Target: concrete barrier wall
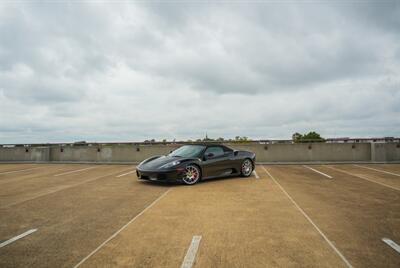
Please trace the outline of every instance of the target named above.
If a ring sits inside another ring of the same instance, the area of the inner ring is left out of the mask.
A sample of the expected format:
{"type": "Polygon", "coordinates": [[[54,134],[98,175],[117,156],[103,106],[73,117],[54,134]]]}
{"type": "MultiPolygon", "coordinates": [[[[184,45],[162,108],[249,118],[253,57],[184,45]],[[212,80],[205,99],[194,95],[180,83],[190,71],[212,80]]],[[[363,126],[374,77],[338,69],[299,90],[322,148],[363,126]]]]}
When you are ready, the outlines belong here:
{"type": "Polygon", "coordinates": [[[243,145],[232,144],[231,147],[236,149],[254,151],[257,156],[257,161],[262,162],[310,162],[321,161],[332,162],[355,161],[371,161],[371,146],[369,143],[349,144],[315,143],[312,144],[267,144],[263,145],[257,144],[241,144],[243,145]]]}
{"type": "Polygon", "coordinates": [[[45,162],[50,161],[50,148],[48,147],[34,147],[30,148],[18,147],[15,147],[11,148],[0,148],[0,161],[14,161],[41,162],[45,162]]]}
{"type": "Polygon", "coordinates": [[[400,161],[400,149],[399,144],[390,143],[387,143],[383,144],[371,144],[371,159],[372,161],[381,162],[400,161]]]}
{"type": "Polygon", "coordinates": [[[140,145],[136,146],[120,145],[104,145],[106,146],[78,147],[55,147],[51,148],[51,157],[52,161],[69,162],[82,162],[80,161],[89,162],[138,162],[155,155],[161,155],[166,154],[178,147],[175,145],[140,145]]]}
{"type": "MultiPolygon", "coordinates": [[[[344,162],[348,161],[367,162],[385,162],[400,161],[400,148],[398,144],[394,143],[379,144],[369,143],[321,143],[299,144],[235,144],[226,144],[235,149],[252,151],[257,154],[257,162],[271,163],[278,162],[288,163],[293,162],[344,162]]],[[[103,145],[79,146],[26,147],[0,148],[0,162],[22,161],[39,162],[87,162],[110,163],[126,163],[139,162],[151,156],[166,154],[180,145],[164,145],[160,144],[150,145],[120,145],[107,144],[103,145]]]]}

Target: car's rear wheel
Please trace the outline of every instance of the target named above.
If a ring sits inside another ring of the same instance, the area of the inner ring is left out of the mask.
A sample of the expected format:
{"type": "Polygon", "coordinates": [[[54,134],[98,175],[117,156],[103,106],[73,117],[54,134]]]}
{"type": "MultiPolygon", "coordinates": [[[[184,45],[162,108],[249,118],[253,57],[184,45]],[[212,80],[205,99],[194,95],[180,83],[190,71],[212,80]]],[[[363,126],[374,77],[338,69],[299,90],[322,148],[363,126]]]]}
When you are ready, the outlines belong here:
{"type": "Polygon", "coordinates": [[[200,179],[201,175],[201,172],[198,166],[194,165],[190,165],[186,166],[184,175],[182,179],[185,184],[190,185],[197,183],[200,179]]]}
{"type": "Polygon", "coordinates": [[[251,160],[250,159],[246,159],[242,162],[241,169],[241,175],[244,177],[249,177],[253,171],[253,164],[251,160]]]}

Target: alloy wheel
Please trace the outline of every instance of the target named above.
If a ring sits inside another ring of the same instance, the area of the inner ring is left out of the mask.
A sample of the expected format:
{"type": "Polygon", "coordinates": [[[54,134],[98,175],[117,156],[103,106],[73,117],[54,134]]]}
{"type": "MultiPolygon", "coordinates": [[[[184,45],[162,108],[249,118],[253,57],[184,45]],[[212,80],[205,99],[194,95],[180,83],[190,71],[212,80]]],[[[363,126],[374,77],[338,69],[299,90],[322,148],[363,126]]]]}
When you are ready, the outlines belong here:
{"type": "Polygon", "coordinates": [[[194,184],[199,180],[200,176],[200,171],[196,166],[190,165],[186,167],[184,176],[183,177],[183,181],[187,184],[194,184]]]}
{"type": "Polygon", "coordinates": [[[242,170],[241,170],[243,175],[247,177],[248,176],[252,173],[253,169],[253,167],[252,162],[248,159],[247,159],[243,161],[242,166],[242,170]]]}

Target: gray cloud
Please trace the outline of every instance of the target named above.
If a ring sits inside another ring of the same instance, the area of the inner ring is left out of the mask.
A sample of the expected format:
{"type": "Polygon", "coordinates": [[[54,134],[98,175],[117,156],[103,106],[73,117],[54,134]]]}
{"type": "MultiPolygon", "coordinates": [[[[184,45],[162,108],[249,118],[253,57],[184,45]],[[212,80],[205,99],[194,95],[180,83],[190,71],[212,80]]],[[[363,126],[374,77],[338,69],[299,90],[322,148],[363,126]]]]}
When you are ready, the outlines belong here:
{"type": "Polygon", "coordinates": [[[316,130],[327,136],[400,136],[400,8],[397,1],[382,3],[296,4],[190,3],[108,4],[84,2],[0,4],[0,142],[32,142],[90,140],[142,140],[150,138],[197,138],[205,135],[230,137],[244,135],[254,138],[289,138],[293,132],[316,130]]]}

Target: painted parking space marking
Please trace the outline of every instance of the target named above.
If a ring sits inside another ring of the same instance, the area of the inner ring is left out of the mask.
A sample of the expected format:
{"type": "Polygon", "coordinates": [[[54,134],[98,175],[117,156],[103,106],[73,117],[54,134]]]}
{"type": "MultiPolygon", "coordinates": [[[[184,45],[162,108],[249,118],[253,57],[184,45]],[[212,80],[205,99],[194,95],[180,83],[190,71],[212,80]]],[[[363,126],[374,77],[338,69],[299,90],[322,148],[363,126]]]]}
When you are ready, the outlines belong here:
{"type": "Polygon", "coordinates": [[[202,236],[195,235],[197,236],[193,236],[191,243],[189,247],[182,263],[181,268],[191,268],[194,262],[199,246],[202,236]]]}
{"type": "Polygon", "coordinates": [[[33,168],[18,170],[3,172],[0,173],[0,175],[6,174],[10,174],[20,172],[32,170],[37,169],[42,167],[35,167],[33,168]]]}
{"type": "Polygon", "coordinates": [[[136,170],[131,170],[133,171],[129,171],[129,172],[118,175],[115,177],[120,177],[134,173],[136,170]]]}
{"type": "MultiPolygon", "coordinates": [[[[34,171],[32,172],[27,173],[27,175],[34,175],[32,176],[26,177],[21,175],[17,177],[18,176],[10,176],[6,178],[2,178],[0,181],[0,185],[15,182],[26,181],[38,179],[38,174],[42,175],[43,174],[38,173],[43,171],[34,171]]],[[[61,166],[55,166],[53,167],[58,169],[52,170],[54,168],[50,166],[43,166],[47,169],[43,172],[45,172],[43,175],[45,177],[55,175],[52,173],[62,172],[60,171],[65,171],[65,167],[61,166]]],[[[40,167],[38,168],[42,168],[44,167],[40,167]]]]}
{"type": "Polygon", "coordinates": [[[388,238],[382,238],[382,241],[388,245],[400,254],[400,245],[399,245],[392,240],[388,238]]]}
{"type": "MultiPolygon", "coordinates": [[[[29,201],[45,196],[51,194],[65,190],[71,188],[90,182],[101,179],[106,177],[115,175],[116,174],[122,172],[120,171],[116,172],[113,172],[109,174],[103,175],[102,175],[98,177],[91,178],[87,180],[81,181],[78,183],[62,187],[61,188],[46,192],[33,197],[22,200],[12,203],[8,204],[4,206],[0,206],[0,208],[6,208],[23,203],[29,201]]],[[[123,170],[126,171],[128,170],[123,170]]]]}
{"type": "Polygon", "coordinates": [[[89,167],[87,168],[86,168],[75,170],[62,173],[58,174],[53,175],[55,176],[61,176],[70,174],[83,171],[96,168],[98,167],[89,167]]]}
{"type": "Polygon", "coordinates": [[[77,264],[73,267],[76,268],[80,266],[85,262],[105,245],[110,241],[113,239],[133,222],[142,215],[160,200],[168,194],[172,189],[171,188],[166,191],[149,205],[143,209],[140,213],[135,216],[128,222],[118,230],[101,244],[88,255],[84,258],[77,264]]]}
{"type": "Polygon", "coordinates": [[[343,173],[356,177],[372,182],[386,187],[390,188],[394,190],[400,191],[400,189],[389,185],[384,183],[383,183],[373,180],[361,175],[348,172],[344,170],[329,166],[326,166],[326,167],[343,173]]]}
{"type": "Polygon", "coordinates": [[[33,233],[37,231],[37,229],[31,229],[27,231],[8,240],[1,243],[0,244],[0,248],[4,247],[20,239],[33,233]]]}
{"type": "Polygon", "coordinates": [[[329,239],[320,229],[304,211],[294,200],[288,193],[277,181],[263,165],[262,167],[267,174],[288,198],[292,203],[301,213],[310,223],[317,231],[342,260],[346,265],[347,267],[351,268],[353,267],[350,263],[345,257],[336,247],[329,239]]]}
{"type": "Polygon", "coordinates": [[[253,172],[257,180],[258,179],[260,178],[256,171],[254,170],[253,172]]]}
{"type": "Polygon", "coordinates": [[[354,166],[366,169],[373,170],[379,172],[388,174],[396,176],[399,176],[400,178],[400,174],[394,173],[379,169],[369,167],[365,166],[361,166],[361,165],[354,164],[354,166]]]}
{"type": "Polygon", "coordinates": [[[330,179],[333,179],[333,177],[329,175],[315,169],[305,165],[302,166],[304,167],[311,170],[324,176],[330,179]]]}

